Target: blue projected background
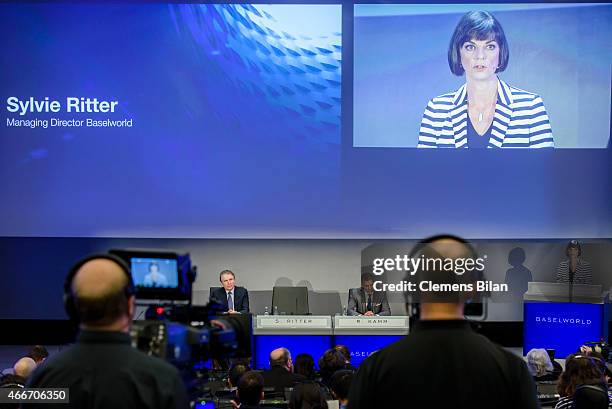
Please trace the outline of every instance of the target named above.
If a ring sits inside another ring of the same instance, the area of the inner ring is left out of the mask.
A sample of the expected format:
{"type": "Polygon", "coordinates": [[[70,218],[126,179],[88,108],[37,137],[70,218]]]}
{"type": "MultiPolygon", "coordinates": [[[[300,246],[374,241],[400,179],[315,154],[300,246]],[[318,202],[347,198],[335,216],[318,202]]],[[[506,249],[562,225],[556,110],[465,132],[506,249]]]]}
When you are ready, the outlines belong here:
{"type": "Polygon", "coordinates": [[[2,79],[3,128],[0,140],[0,183],[2,190],[0,236],[110,236],[169,237],[225,235],[238,236],[249,230],[263,235],[281,226],[305,227],[339,206],[339,190],[341,50],[341,9],[340,5],[62,4],[0,4],[0,33],[5,40],[0,65],[2,79]],[[67,96],[119,102],[114,113],[67,113],[67,96]],[[8,98],[12,97],[27,103],[28,98],[58,100],[62,105],[60,112],[9,112],[8,98]],[[52,119],[133,121],[131,127],[52,126],[52,119]],[[6,125],[9,120],[30,120],[30,125],[6,125]],[[36,121],[49,120],[47,129],[36,121]],[[320,206],[320,196],[326,197],[325,206],[320,206]]]}
{"type": "Polygon", "coordinates": [[[612,55],[612,4],[561,4],[395,5],[391,4],[367,5],[355,5],[354,44],[354,147],[416,147],[420,123],[426,103],[434,97],[457,90],[465,82],[465,78],[453,75],[448,67],[447,50],[455,27],[463,14],[473,10],[489,10],[498,20],[505,32],[510,51],[509,66],[498,77],[512,86],[538,94],[543,98],[550,120],[556,148],[606,148],[610,135],[610,90],[612,55]]]}
{"type": "Polygon", "coordinates": [[[288,349],[291,353],[293,360],[298,355],[302,353],[310,354],[315,359],[315,367],[318,368],[318,361],[325,351],[332,347],[332,339],[331,335],[257,335],[255,338],[255,368],[260,369],[269,369],[269,355],[272,350],[283,347],[288,349]]]}
{"type": "Polygon", "coordinates": [[[525,355],[533,348],[556,349],[556,358],[564,358],[571,353],[576,352],[581,345],[587,342],[599,342],[605,334],[604,322],[607,326],[607,319],[604,320],[604,309],[608,305],[600,304],[524,302],[524,333],[523,354],[525,355]]]}

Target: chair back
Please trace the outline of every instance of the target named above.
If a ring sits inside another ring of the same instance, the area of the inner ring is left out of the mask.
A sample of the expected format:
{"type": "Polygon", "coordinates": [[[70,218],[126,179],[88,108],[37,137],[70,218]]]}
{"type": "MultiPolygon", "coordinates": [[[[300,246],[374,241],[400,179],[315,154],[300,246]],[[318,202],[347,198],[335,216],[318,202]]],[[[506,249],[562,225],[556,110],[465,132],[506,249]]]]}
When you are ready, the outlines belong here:
{"type": "Polygon", "coordinates": [[[609,403],[609,397],[607,389],[602,385],[581,385],[576,388],[573,399],[573,409],[608,409],[609,403]]]}

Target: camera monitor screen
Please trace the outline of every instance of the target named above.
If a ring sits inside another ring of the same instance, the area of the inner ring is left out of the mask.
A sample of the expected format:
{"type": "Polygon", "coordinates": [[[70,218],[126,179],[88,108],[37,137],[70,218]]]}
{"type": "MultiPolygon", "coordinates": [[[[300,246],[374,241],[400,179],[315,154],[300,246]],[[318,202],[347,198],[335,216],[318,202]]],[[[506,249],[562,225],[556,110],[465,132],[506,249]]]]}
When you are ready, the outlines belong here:
{"type": "Polygon", "coordinates": [[[136,287],[155,288],[177,288],[179,284],[177,259],[146,258],[131,258],[131,268],[133,280],[136,287]]]}
{"type": "Polygon", "coordinates": [[[191,301],[192,290],[191,285],[196,273],[192,270],[189,253],[183,254],[165,250],[147,249],[114,249],[109,252],[119,257],[129,264],[134,284],[136,288],[136,299],[144,300],[191,301]]]}

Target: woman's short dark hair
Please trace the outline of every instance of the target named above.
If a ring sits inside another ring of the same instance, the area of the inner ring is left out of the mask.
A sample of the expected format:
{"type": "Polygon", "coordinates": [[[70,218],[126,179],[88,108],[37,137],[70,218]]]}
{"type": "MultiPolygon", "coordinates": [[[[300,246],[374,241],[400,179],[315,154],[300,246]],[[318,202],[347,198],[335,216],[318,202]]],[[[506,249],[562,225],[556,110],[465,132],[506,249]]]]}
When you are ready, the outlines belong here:
{"type": "Polygon", "coordinates": [[[500,24],[491,13],[484,11],[472,11],[465,14],[458,23],[456,27],[450,42],[448,52],[448,60],[450,69],[453,74],[460,76],[464,74],[464,69],[461,63],[460,50],[464,43],[473,39],[482,41],[494,39],[500,47],[499,61],[499,65],[495,72],[503,72],[507,67],[509,59],[509,49],[503,29],[500,24]]]}

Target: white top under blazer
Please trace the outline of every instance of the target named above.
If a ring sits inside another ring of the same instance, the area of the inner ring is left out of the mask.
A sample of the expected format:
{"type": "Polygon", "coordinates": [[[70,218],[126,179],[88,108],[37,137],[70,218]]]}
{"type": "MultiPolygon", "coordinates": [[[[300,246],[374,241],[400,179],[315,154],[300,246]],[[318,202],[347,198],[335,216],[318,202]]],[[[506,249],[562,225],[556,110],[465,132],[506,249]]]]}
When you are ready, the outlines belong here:
{"type": "MultiPolygon", "coordinates": [[[[548,116],[543,101],[539,95],[513,87],[498,79],[498,95],[488,148],[554,148],[554,141],[548,116]]],[[[456,91],[430,99],[423,115],[419,133],[418,148],[468,148],[467,130],[468,118],[466,84],[456,91]]]]}

